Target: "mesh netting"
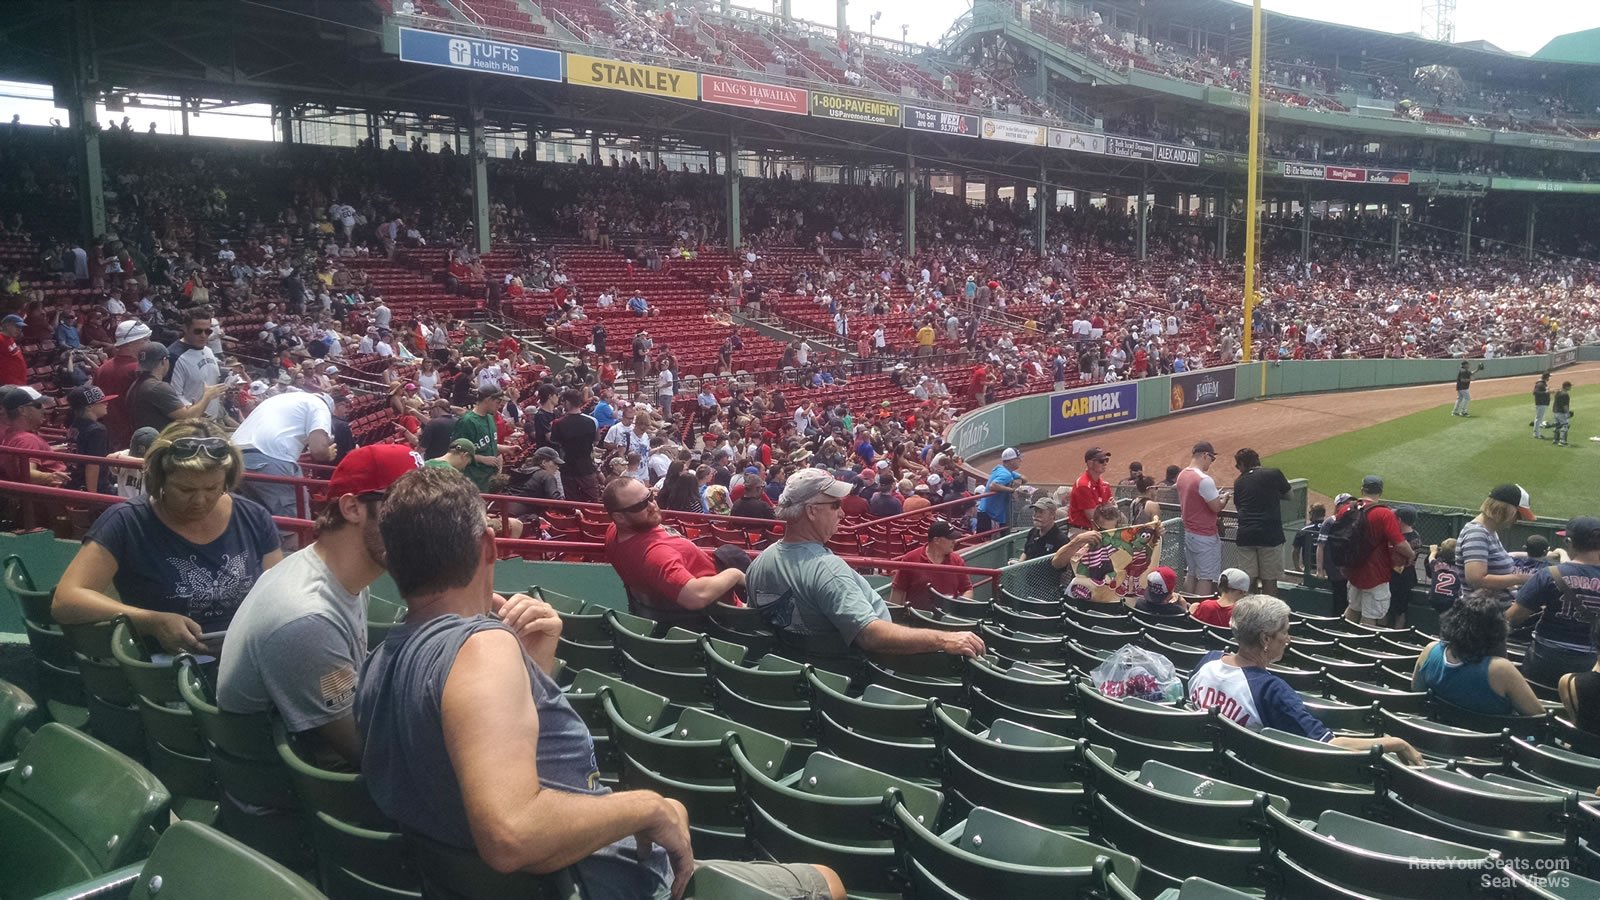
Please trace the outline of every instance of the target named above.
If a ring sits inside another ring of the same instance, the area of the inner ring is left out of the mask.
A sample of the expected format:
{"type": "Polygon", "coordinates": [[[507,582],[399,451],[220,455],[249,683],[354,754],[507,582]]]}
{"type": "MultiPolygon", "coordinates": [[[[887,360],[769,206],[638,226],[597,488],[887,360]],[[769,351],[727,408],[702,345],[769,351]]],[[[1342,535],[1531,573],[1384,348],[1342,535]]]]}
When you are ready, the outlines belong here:
{"type": "MultiPolygon", "coordinates": [[[[1003,589],[1014,595],[1031,599],[1059,599],[1061,595],[1062,571],[1054,568],[1047,557],[1025,561],[1003,567],[1000,581],[1003,589]]],[[[1181,520],[1175,518],[1163,521],[1164,531],[1161,549],[1160,565],[1171,566],[1181,577],[1182,571],[1182,529],[1181,520]]]]}

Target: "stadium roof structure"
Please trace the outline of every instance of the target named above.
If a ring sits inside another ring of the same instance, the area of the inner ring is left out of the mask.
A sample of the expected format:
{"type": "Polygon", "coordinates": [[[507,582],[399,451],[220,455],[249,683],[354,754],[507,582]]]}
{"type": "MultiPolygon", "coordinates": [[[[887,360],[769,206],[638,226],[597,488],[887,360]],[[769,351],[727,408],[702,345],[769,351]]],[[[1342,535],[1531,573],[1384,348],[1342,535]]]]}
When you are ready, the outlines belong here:
{"type": "Polygon", "coordinates": [[[1600,64],[1600,27],[1556,36],[1533,54],[1533,58],[1547,61],[1589,64],[1600,64]]]}

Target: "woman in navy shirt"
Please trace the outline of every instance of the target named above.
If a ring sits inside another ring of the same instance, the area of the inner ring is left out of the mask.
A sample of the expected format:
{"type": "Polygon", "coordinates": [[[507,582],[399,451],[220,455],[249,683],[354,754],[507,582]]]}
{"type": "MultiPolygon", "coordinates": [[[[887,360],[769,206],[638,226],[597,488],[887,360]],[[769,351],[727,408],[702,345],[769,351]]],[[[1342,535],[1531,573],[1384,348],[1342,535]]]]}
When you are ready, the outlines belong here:
{"type": "Polygon", "coordinates": [[[96,521],[56,588],[51,613],[63,624],[89,623],[125,615],[138,633],[158,640],[167,652],[208,652],[201,635],[224,630],[259,575],[282,559],[277,532],[265,507],[231,493],[243,477],[243,459],[219,428],[205,421],[189,420],[172,424],[161,433],[145,457],[145,495],[111,507],[96,521]],[[104,593],[113,585],[121,601],[104,593]]]}

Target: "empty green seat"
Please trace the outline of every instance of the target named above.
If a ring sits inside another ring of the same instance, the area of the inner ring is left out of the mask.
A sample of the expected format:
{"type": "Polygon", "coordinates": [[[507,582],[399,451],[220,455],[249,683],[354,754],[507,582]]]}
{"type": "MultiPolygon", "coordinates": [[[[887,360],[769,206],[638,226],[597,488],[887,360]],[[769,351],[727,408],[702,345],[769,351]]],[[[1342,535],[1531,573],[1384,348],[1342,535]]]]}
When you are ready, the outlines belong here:
{"type": "Polygon", "coordinates": [[[941,834],[923,825],[903,804],[895,805],[896,845],[902,865],[901,876],[910,884],[909,897],[996,898],[1071,897],[1096,884],[1094,867],[1097,857],[1110,857],[1119,872],[1126,872],[1128,881],[1135,882],[1141,867],[1137,859],[1093,843],[981,807],[973,810],[965,821],[941,834]]]}
{"type": "Polygon", "coordinates": [[[130,758],[85,733],[51,722],[33,736],[0,786],[0,888],[6,897],[32,897],[89,879],[142,858],[148,852],[153,829],[166,823],[171,795],[153,774],[130,758]]]}
{"type": "Polygon", "coordinates": [[[1534,744],[1519,738],[1511,738],[1509,742],[1509,756],[1512,773],[1530,780],[1566,789],[1578,790],[1587,795],[1600,785],[1600,759],[1550,744],[1534,744]]]}
{"type": "Polygon", "coordinates": [[[143,722],[148,765],[174,795],[174,811],[179,817],[209,823],[216,819],[220,794],[215,772],[195,718],[181,696],[178,685],[179,667],[173,658],[153,658],[126,621],[120,621],[112,632],[111,649],[113,657],[134,691],[134,702],[143,722]]]}
{"type": "Polygon", "coordinates": [[[1502,769],[1507,740],[1501,733],[1491,734],[1465,729],[1410,715],[1399,715],[1387,709],[1381,709],[1377,718],[1379,734],[1403,738],[1429,761],[1452,762],[1457,768],[1481,774],[1502,769]]]}
{"type": "Polygon", "coordinates": [[[863,667],[862,678],[866,683],[880,685],[912,696],[960,705],[965,704],[966,692],[962,679],[965,658],[939,653],[927,653],[895,656],[884,655],[874,659],[869,658],[863,667]]]}
{"type": "Polygon", "coordinates": [[[1499,715],[1486,714],[1465,709],[1440,698],[1436,693],[1430,691],[1429,702],[1429,716],[1448,725],[1493,734],[1509,731],[1512,736],[1542,741],[1549,733],[1553,717],[1552,712],[1541,716],[1499,715]]]}
{"type": "Polygon", "coordinates": [[[568,703],[584,721],[593,740],[601,781],[614,788],[620,776],[621,763],[612,741],[610,721],[601,703],[602,689],[609,690],[614,702],[625,719],[648,731],[656,730],[665,723],[670,701],[665,697],[642,689],[613,676],[591,670],[583,670],[576,673],[573,682],[564,690],[568,703]]]}
{"type": "Polygon", "coordinates": [[[1003,719],[992,722],[987,730],[975,733],[939,708],[934,711],[941,727],[940,744],[943,749],[944,785],[959,813],[981,806],[1050,827],[1086,831],[1082,762],[1088,741],[1069,739],[1003,719]]]}
{"type": "Polygon", "coordinates": [[[145,740],[142,721],[135,705],[135,692],[111,653],[111,639],[119,618],[101,622],[63,625],[61,629],[72,652],[73,662],[83,682],[89,716],[87,727],[90,733],[130,756],[142,760],[145,755],[145,740]]]}
{"type": "Polygon", "coordinates": [[[1223,776],[1237,784],[1287,798],[1293,810],[1335,809],[1357,815],[1369,812],[1377,802],[1377,790],[1374,784],[1377,764],[1383,753],[1376,744],[1365,750],[1349,750],[1270,728],[1254,732],[1213,711],[1217,724],[1217,739],[1223,776]]]}
{"type": "MultiPolygon", "coordinates": [[[[937,729],[932,710],[939,701],[912,696],[876,685],[869,685],[860,698],[852,698],[810,673],[808,679],[819,728],[819,742],[824,749],[863,765],[905,778],[920,781],[936,781],[939,774],[939,751],[934,739],[937,729]]],[[[958,707],[950,707],[949,714],[964,722],[969,712],[958,707]]]]}
{"type": "Polygon", "coordinates": [[[1104,696],[1091,682],[1079,682],[1077,686],[1080,714],[1083,718],[1084,735],[1093,745],[1109,747],[1116,751],[1118,759],[1138,760],[1155,759],[1186,769],[1202,769],[1209,765],[1212,757],[1212,733],[1207,713],[1129,698],[1114,699],[1104,696]]]}
{"type": "Polygon", "coordinates": [[[1566,856],[1568,846],[1576,846],[1579,826],[1576,815],[1579,798],[1577,792],[1496,776],[1482,778],[1436,766],[1413,768],[1392,759],[1383,760],[1384,803],[1396,825],[1441,839],[1499,851],[1505,859],[1526,865],[1549,866],[1548,861],[1566,856]]]}
{"type": "Polygon", "coordinates": [[[39,711],[32,698],[16,685],[0,680],[0,761],[13,760],[31,735],[39,711]]]}
{"type": "Polygon", "coordinates": [[[1265,811],[1275,854],[1272,861],[1282,880],[1282,897],[1340,896],[1411,897],[1467,897],[1479,894],[1482,875],[1498,864],[1491,850],[1440,840],[1332,810],[1322,812],[1316,820],[1303,820],[1271,807],[1265,811]]]}
{"type": "Polygon", "coordinates": [[[903,802],[920,821],[937,828],[944,799],[940,791],[873,770],[822,752],[811,754],[803,770],[778,779],[766,774],[746,756],[737,741],[732,747],[749,835],[756,849],[772,860],[825,865],[834,870],[852,891],[889,892],[896,889],[891,876],[894,854],[890,837],[882,826],[894,801],[903,802]]]}
{"type": "Polygon", "coordinates": [[[979,633],[989,652],[1008,660],[1027,662],[1062,662],[1066,656],[1063,638],[1059,636],[1042,637],[1015,631],[1009,628],[994,627],[986,623],[980,626],[979,633]]]}
{"type": "Polygon", "coordinates": [[[44,898],[48,900],[76,900],[89,897],[116,896],[136,900],[209,900],[223,896],[232,900],[323,900],[324,895],[301,877],[245,845],[208,826],[193,822],[180,822],[165,830],[148,859],[44,898]]]}
{"type": "Polygon", "coordinates": [[[1507,866],[1497,873],[1500,882],[1510,885],[1508,893],[1513,900],[1600,900],[1600,881],[1580,876],[1564,870],[1556,870],[1543,877],[1531,873],[1523,872],[1512,866],[1507,866]]]}

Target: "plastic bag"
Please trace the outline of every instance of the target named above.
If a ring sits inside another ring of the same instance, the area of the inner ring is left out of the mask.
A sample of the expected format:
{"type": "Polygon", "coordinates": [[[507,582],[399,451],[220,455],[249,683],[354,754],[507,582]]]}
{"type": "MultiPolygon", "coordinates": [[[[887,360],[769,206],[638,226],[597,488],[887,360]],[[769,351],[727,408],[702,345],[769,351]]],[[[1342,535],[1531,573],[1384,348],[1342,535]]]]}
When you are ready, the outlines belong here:
{"type": "Polygon", "coordinates": [[[1114,652],[1090,674],[1101,694],[1109,698],[1133,697],[1154,702],[1175,702],[1184,695],[1183,686],[1173,665],[1165,656],[1131,644],[1127,644],[1114,652]]]}

